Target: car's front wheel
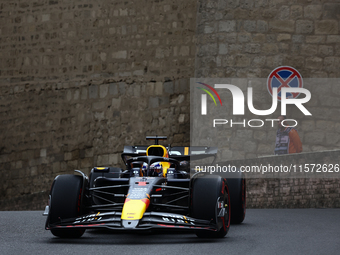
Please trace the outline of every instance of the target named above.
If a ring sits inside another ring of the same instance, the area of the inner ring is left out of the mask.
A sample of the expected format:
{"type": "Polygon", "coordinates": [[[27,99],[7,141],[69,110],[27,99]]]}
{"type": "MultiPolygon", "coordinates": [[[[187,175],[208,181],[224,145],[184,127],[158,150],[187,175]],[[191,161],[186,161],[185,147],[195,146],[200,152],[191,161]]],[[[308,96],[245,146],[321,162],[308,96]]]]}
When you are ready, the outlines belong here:
{"type": "Polygon", "coordinates": [[[193,218],[201,219],[211,221],[217,225],[218,229],[216,232],[205,230],[201,230],[196,232],[197,237],[212,238],[220,238],[224,237],[227,233],[229,229],[230,223],[230,198],[227,181],[219,176],[210,175],[212,176],[208,176],[194,180],[192,191],[192,207],[191,214],[193,218]]]}
{"type": "MultiPolygon", "coordinates": [[[[80,215],[81,203],[81,196],[82,186],[83,180],[81,176],[73,175],[59,175],[55,179],[51,189],[50,196],[50,209],[48,219],[48,225],[52,225],[62,221],[64,219],[72,218],[76,217],[80,215]]],[[[59,228],[61,229],[51,229],[51,233],[57,237],[66,238],[76,238],[80,237],[85,233],[85,229],[59,228]]]]}

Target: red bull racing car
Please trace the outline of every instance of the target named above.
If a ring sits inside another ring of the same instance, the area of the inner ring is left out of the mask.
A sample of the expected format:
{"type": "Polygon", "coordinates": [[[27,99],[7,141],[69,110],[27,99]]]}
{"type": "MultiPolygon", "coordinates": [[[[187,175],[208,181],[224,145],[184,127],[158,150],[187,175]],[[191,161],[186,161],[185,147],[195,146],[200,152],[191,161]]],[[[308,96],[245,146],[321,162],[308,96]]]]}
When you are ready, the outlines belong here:
{"type": "Polygon", "coordinates": [[[159,140],[166,140],[164,136],[147,137],[147,140],[155,140],[155,144],[150,146],[125,146],[121,156],[126,166],[126,170],[114,167],[94,167],[88,177],[78,169],[76,175],[60,175],[56,177],[52,185],[49,197],[49,204],[45,209],[44,214],[47,218],[45,228],[54,235],[63,238],[72,238],[81,237],[87,229],[102,228],[133,231],[155,229],[179,229],[193,231],[199,237],[210,237],[217,238],[224,237],[228,232],[230,223],[241,223],[245,216],[245,180],[242,175],[225,178],[200,172],[190,173],[190,165],[188,161],[204,157],[212,157],[216,160],[217,148],[209,147],[175,147],[159,145],[159,140]]]}

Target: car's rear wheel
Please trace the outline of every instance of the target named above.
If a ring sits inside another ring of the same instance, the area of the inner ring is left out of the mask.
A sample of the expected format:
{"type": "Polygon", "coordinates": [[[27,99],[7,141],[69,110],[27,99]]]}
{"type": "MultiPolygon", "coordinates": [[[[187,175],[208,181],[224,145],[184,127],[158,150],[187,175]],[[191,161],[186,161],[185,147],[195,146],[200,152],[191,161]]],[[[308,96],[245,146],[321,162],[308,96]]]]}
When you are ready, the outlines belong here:
{"type": "Polygon", "coordinates": [[[215,176],[211,175],[213,176],[208,176],[194,180],[192,191],[192,207],[191,214],[193,218],[201,219],[211,221],[218,227],[218,231],[215,232],[207,230],[200,230],[196,232],[197,237],[210,238],[220,238],[224,237],[227,233],[229,229],[230,223],[230,198],[227,181],[219,176],[215,176]]]}
{"type": "Polygon", "coordinates": [[[245,218],[246,208],[246,182],[244,177],[240,178],[232,178],[228,179],[228,186],[230,191],[231,201],[231,223],[234,224],[238,224],[242,223],[245,218]]]}
{"type": "MultiPolygon", "coordinates": [[[[81,203],[81,198],[82,186],[83,180],[81,176],[71,175],[59,175],[55,180],[52,186],[50,197],[50,210],[48,220],[48,225],[52,225],[57,223],[64,219],[72,218],[76,217],[80,215],[81,203]]],[[[85,233],[85,229],[62,228],[60,229],[51,229],[51,233],[57,237],[66,238],[76,238],[80,237],[85,233]]]]}

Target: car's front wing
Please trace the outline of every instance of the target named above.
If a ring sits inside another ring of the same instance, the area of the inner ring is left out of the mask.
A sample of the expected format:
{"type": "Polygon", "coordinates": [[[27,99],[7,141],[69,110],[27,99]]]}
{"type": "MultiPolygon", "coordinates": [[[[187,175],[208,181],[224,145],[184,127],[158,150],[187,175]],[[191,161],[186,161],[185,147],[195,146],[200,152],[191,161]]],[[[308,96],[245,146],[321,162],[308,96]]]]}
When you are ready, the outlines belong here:
{"type": "Polygon", "coordinates": [[[196,219],[178,214],[159,212],[146,212],[141,220],[121,220],[121,212],[107,212],[105,213],[90,214],[76,218],[66,219],[62,219],[54,224],[46,224],[46,230],[65,228],[104,228],[118,230],[140,230],[157,229],[168,228],[188,230],[204,230],[217,231],[217,225],[207,220],[196,219]]]}

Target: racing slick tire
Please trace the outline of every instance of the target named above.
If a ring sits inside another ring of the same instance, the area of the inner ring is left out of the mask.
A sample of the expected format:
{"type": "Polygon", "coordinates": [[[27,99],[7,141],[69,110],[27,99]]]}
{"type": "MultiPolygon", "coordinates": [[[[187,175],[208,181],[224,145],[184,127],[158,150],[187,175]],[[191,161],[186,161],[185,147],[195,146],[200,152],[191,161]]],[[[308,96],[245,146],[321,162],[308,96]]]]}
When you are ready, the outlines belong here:
{"type": "Polygon", "coordinates": [[[191,217],[199,219],[207,220],[211,221],[217,225],[218,221],[223,223],[219,230],[215,232],[207,230],[200,230],[196,232],[196,236],[204,238],[220,238],[224,237],[227,233],[229,229],[230,223],[230,196],[227,183],[225,179],[218,176],[210,175],[202,178],[198,178],[194,181],[192,191],[192,204],[191,217]],[[222,217],[218,217],[219,211],[222,209],[218,206],[222,204],[218,201],[223,201],[222,205],[223,205],[224,212],[222,217]]]}
{"type": "Polygon", "coordinates": [[[228,178],[227,180],[230,193],[231,201],[231,223],[234,224],[238,224],[242,223],[245,218],[246,210],[246,182],[244,176],[240,176],[240,178],[228,178]]]}
{"type": "MultiPolygon", "coordinates": [[[[48,219],[50,224],[58,223],[61,219],[73,218],[80,215],[80,209],[81,205],[80,203],[82,188],[83,180],[81,176],[73,175],[60,175],[56,177],[56,178],[52,186],[50,196],[50,210],[48,219]]],[[[61,229],[51,229],[51,233],[55,236],[63,238],[77,238],[81,237],[84,233],[86,229],[76,229],[65,228],[61,229]]]]}

